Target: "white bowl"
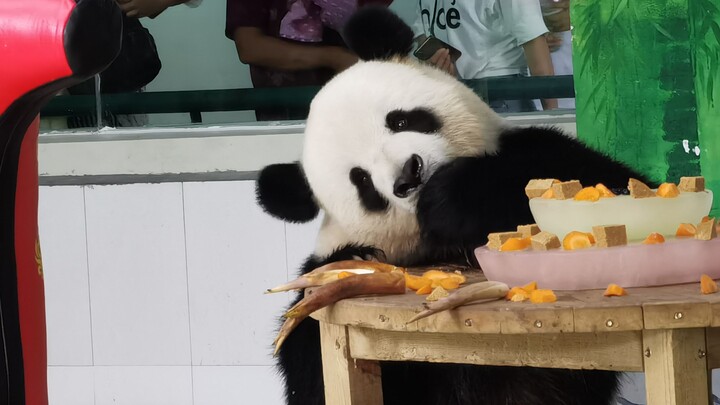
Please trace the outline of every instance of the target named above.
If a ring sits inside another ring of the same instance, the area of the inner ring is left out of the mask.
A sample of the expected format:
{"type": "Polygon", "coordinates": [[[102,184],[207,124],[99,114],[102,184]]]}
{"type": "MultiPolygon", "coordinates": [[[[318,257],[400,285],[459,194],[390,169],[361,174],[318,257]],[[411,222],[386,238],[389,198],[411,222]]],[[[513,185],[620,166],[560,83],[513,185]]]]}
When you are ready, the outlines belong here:
{"type": "Polygon", "coordinates": [[[535,221],[541,230],[555,234],[562,240],[570,231],[592,232],[592,227],[602,225],[626,225],[628,241],[645,239],[649,234],[655,232],[667,236],[674,236],[678,227],[682,223],[698,224],[710,211],[713,195],[709,189],[701,192],[682,192],[675,198],[650,197],[646,198],[634,198],[628,195],[623,195],[607,198],[602,198],[596,202],[534,198],[529,201],[530,208],[535,221]]]}

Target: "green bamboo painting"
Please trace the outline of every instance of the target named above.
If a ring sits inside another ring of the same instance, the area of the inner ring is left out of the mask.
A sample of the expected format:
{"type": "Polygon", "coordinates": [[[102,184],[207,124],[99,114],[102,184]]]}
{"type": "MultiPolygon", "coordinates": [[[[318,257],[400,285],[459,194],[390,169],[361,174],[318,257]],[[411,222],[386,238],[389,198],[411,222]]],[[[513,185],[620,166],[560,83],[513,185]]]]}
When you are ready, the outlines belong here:
{"type": "Polygon", "coordinates": [[[720,51],[720,14],[715,0],[572,0],[571,5],[571,19],[573,27],[573,59],[575,76],[578,136],[591,145],[615,157],[657,180],[677,182],[680,176],[703,174],[716,195],[714,209],[717,215],[720,198],[720,114],[716,100],[720,102],[719,85],[715,84],[720,74],[718,55],[720,51]]]}

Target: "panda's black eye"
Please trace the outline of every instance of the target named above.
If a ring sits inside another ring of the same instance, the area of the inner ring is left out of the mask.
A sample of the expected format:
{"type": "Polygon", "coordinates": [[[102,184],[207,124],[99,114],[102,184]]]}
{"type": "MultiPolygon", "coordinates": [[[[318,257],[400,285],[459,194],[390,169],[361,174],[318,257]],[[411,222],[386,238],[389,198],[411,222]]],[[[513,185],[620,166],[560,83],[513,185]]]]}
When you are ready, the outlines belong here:
{"type": "Polygon", "coordinates": [[[423,133],[436,133],[442,126],[440,119],[428,109],[417,108],[409,111],[399,110],[390,111],[386,116],[386,125],[391,131],[395,133],[407,131],[411,131],[423,133]]]}
{"type": "Polygon", "coordinates": [[[359,167],[355,167],[350,170],[349,177],[351,183],[356,187],[361,204],[369,211],[374,212],[378,212],[385,211],[389,203],[377,190],[374,186],[371,176],[367,171],[359,167]]]}

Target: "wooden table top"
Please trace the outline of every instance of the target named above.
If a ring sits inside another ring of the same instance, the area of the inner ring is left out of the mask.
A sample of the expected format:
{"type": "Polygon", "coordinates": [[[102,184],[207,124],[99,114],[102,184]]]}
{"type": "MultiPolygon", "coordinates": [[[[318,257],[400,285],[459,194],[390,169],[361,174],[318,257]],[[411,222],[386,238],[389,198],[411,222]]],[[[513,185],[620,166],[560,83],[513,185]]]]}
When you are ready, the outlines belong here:
{"type": "MultiPolygon", "coordinates": [[[[628,295],[619,297],[604,297],[603,290],[555,291],[558,299],[556,303],[536,304],[528,302],[510,302],[503,299],[467,305],[407,324],[408,320],[423,309],[422,305],[426,296],[419,296],[409,289],[405,294],[354,298],[342,300],[333,305],[315,312],[311,317],[328,323],[394,331],[456,333],[510,334],[634,331],[646,329],[666,329],[720,326],[720,293],[701,295],[699,282],[686,284],[645,288],[627,288],[628,295]]],[[[464,272],[468,279],[467,284],[485,280],[480,271],[464,272]]]]}

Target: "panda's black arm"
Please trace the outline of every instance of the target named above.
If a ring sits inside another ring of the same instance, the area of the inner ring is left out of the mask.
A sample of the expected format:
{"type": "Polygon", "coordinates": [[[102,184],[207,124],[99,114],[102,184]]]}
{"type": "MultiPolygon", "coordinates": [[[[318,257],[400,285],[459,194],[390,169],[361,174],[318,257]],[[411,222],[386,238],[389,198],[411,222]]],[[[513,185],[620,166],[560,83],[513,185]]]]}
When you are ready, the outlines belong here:
{"type": "Polygon", "coordinates": [[[515,230],[517,225],[534,223],[524,189],[529,180],[535,178],[556,178],[560,180],[580,180],[583,185],[594,185],[601,182],[611,188],[626,187],[629,178],[634,177],[653,186],[657,185],[640,174],[619,163],[552,129],[531,127],[511,130],[501,135],[500,150],[496,155],[456,159],[438,170],[421,190],[418,203],[418,218],[424,241],[435,248],[456,248],[471,249],[486,243],[488,233],[515,230]]]}

